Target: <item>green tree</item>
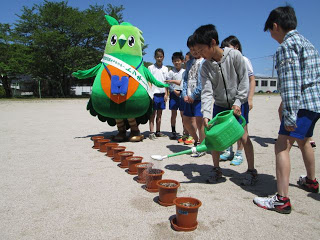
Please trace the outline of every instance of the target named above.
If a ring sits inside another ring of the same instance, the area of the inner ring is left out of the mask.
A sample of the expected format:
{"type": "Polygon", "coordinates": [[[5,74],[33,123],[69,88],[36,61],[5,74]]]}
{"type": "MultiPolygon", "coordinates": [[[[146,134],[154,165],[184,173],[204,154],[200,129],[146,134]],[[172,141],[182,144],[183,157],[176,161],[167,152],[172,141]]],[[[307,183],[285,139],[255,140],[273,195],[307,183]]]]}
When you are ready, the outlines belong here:
{"type": "Polygon", "coordinates": [[[31,61],[26,64],[31,75],[37,79],[41,79],[41,90],[43,95],[52,96],[69,96],[73,79],[70,74],[77,69],[85,69],[94,66],[101,58],[105,45],[110,26],[108,26],[103,15],[108,14],[114,17],[121,23],[122,17],[123,6],[115,7],[108,3],[106,10],[103,6],[94,5],[83,11],[79,11],[78,8],[69,7],[67,1],[57,2],[44,1],[42,4],[35,4],[32,8],[24,7],[12,35],[14,35],[15,43],[25,47],[29,50],[31,61]]]}

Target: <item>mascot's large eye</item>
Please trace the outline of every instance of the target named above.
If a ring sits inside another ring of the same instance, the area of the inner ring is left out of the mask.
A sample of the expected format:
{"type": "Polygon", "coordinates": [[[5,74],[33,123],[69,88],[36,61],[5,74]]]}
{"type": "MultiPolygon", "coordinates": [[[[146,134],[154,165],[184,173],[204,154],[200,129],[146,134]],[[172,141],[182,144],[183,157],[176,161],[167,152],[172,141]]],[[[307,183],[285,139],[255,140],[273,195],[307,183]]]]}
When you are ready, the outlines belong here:
{"type": "Polygon", "coordinates": [[[112,35],[111,40],[110,38],[110,43],[113,47],[117,42],[117,35],[112,35]]]}
{"type": "Polygon", "coordinates": [[[134,36],[130,36],[128,39],[128,43],[129,47],[133,47],[135,44],[135,40],[134,36]]]}

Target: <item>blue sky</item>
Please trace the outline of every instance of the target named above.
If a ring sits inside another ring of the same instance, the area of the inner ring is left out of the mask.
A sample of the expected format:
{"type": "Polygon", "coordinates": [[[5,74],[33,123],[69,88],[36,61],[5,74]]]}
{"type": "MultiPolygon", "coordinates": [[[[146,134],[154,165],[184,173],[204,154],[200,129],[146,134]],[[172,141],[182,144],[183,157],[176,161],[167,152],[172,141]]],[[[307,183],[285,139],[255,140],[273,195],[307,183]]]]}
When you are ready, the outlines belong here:
{"type": "MultiPolygon", "coordinates": [[[[220,42],[230,35],[235,35],[240,39],[242,46],[244,55],[248,57],[251,61],[256,75],[272,75],[272,56],[277,49],[278,43],[270,37],[269,32],[263,32],[264,24],[271,10],[279,6],[282,6],[288,3],[295,8],[298,21],[298,25],[297,30],[312,42],[319,51],[320,47],[320,32],[318,24],[319,20],[320,0],[289,0],[285,1],[279,0],[230,0],[226,1],[202,0],[193,1],[167,0],[156,1],[144,0],[112,0],[108,1],[100,0],[69,0],[68,5],[83,10],[89,7],[89,5],[106,5],[110,3],[117,6],[122,5],[126,8],[123,13],[124,20],[133,24],[142,30],[146,42],[149,46],[146,51],[147,53],[144,58],[145,61],[154,62],[153,55],[156,48],[163,48],[165,52],[164,65],[172,65],[171,56],[173,52],[182,50],[184,54],[188,51],[186,44],[187,37],[199,26],[210,23],[216,25],[219,35],[220,42]]],[[[0,23],[13,23],[19,18],[15,15],[20,14],[23,6],[31,7],[34,4],[38,4],[43,2],[43,0],[0,0],[1,5],[0,12],[0,23]]]]}

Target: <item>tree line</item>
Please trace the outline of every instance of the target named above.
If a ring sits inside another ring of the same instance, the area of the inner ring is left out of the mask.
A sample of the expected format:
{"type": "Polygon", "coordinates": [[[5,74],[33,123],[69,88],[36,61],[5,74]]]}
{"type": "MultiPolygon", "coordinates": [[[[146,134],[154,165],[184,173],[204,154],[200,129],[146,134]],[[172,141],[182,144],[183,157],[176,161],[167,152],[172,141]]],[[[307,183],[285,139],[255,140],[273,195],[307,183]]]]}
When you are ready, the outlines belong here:
{"type": "MultiPolygon", "coordinates": [[[[79,69],[88,69],[94,66],[101,60],[110,28],[103,15],[107,14],[117,19],[119,23],[123,22],[123,15],[124,7],[107,4],[107,6],[90,5],[88,9],[81,11],[77,8],[69,6],[67,1],[55,2],[45,1],[41,4],[36,4],[29,8],[23,7],[21,15],[18,15],[18,19],[14,24],[0,23],[0,76],[5,92],[5,97],[12,97],[11,82],[19,76],[24,75],[32,76],[33,81],[33,91],[35,96],[39,96],[40,92],[42,96],[59,97],[65,97],[70,96],[70,88],[77,80],[72,77],[71,73],[79,69]]],[[[87,83],[92,83],[94,79],[89,79],[87,83]]]]}

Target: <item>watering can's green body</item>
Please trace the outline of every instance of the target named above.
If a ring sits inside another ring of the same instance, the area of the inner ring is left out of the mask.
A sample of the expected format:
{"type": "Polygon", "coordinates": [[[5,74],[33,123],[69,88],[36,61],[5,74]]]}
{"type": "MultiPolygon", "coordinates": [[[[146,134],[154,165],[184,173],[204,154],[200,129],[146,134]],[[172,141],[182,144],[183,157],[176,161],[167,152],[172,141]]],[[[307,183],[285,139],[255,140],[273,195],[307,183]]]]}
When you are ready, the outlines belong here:
{"type": "Polygon", "coordinates": [[[243,123],[240,124],[233,114],[233,110],[228,110],[218,113],[213,119],[208,122],[208,128],[205,128],[205,139],[201,143],[201,144],[191,149],[169,155],[167,157],[171,157],[184,154],[189,154],[194,152],[215,151],[222,151],[229,147],[242,137],[244,133],[244,126],[247,124],[243,116],[239,116],[243,123]]]}

